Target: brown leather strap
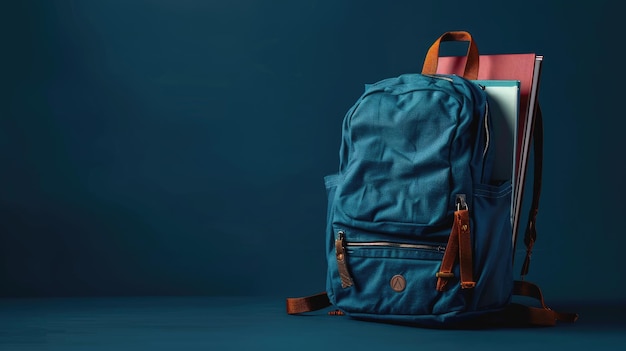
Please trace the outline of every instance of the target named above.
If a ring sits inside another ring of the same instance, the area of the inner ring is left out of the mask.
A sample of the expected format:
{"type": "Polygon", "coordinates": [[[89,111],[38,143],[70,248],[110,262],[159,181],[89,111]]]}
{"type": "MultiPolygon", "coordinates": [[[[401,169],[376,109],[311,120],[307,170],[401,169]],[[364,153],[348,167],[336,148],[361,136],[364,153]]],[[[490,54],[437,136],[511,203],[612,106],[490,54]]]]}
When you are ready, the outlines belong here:
{"type": "Polygon", "coordinates": [[[461,288],[472,288],[476,285],[473,279],[473,272],[472,249],[469,222],[469,211],[466,209],[454,211],[454,221],[439,272],[436,274],[437,280],[436,290],[440,291],[444,291],[450,279],[454,276],[452,270],[457,257],[459,257],[460,264],[461,284],[461,288]]]}
{"type": "Polygon", "coordinates": [[[314,295],[304,297],[292,298],[286,298],[286,310],[288,314],[296,314],[314,311],[322,309],[331,305],[326,292],[322,292],[314,295]]]}
{"type": "Polygon", "coordinates": [[[461,287],[464,289],[475,287],[475,282],[473,278],[473,260],[471,239],[470,230],[469,210],[460,210],[455,213],[458,223],[459,257],[461,281],[461,287]]]}
{"type": "Polygon", "coordinates": [[[453,267],[459,250],[458,247],[459,244],[457,232],[458,233],[456,216],[451,230],[446,248],[440,267],[439,271],[436,275],[437,279],[437,283],[436,287],[437,291],[444,291],[449,281],[454,275],[452,272],[453,267]]]}
{"type": "Polygon", "coordinates": [[[472,80],[476,80],[478,76],[479,66],[479,54],[477,46],[469,32],[463,31],[453,31],[445,33],[434,42],[429,49],[425,58],[422,71],[423,74],[436,74],[437,70],[440,43],[446,41],[468,41],[469,43],[468,50],[466,56],[466,62],[463,77],[472,80]]]}
{"type": "Polygon", "coordinates": [[[524,281],[514,281],[513,295],[529,297],[537,300],[541,307],[534,307],[517,304],[512,304],[505,310],[505,314],[510,321],[522,324],[541,326],[550,326],[555,325],[557,321],[566,322],[574,322],[579,318],[577,313],[558,312],[551,309],[546,305],[540,288],[535,284],[524,281]]]}
{"type": "Polygon", "coordinates": [[[354,283],[348,269],[346,258],[345,241],[345,233],[342,231],[340,231],[335,242],[336,254],[337,266],[340,277],[343,289],[353,286],[354,283]]]}
{"type": "MultiPolygon", "coordinates": [[[[522,305],[514,303],[509,305],[503,312],[506,322],[517,324],[541,326],[551,326],[555,325],[557,321],[568,322],[575,322],[578,318],[578,314],[572,313],[557,312],[546,306],[541,290],[537,285],[523,281],[515,281],[513,291],[513,295],[523,296],[533,298],[539,301],[541,307],[534,307],[522,305]]],[[[319,310],[331,306],[327,294],[325,292],[305,297],[293,298],[286,299],[286,308],[288,315],[297,314],[319,310]]],[[[341,315],[340,311],[329,312],[333,314],[341,315]]]]}

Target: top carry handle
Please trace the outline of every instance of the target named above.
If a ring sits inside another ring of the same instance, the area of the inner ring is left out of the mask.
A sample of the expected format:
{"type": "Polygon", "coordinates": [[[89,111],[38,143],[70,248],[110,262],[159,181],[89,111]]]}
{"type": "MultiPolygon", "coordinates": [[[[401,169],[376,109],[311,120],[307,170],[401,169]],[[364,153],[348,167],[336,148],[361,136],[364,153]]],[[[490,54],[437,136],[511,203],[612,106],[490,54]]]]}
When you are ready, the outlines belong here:
{"type": "Polygon", "coordinates": [[[479,69],[479,54],[477,46],[469,32],[463,31],[452,31],[445,33],[436,40],[431,46],[428,51],[423,65],[422,74],[427,74],[434,75],[437,71],[440,43],[447,41],[465,41],[469,42],[468,49],[466,56],[467,57],[463,77],[470,80],[477,80],[479,69]]]}

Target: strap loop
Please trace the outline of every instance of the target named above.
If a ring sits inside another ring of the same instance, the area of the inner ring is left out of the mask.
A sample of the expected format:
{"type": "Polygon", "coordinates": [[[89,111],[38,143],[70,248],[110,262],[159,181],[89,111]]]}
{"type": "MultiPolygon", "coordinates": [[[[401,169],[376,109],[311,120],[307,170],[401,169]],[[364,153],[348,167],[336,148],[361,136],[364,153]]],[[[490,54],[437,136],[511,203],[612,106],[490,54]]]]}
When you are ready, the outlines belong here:
{"type": "Polygon", "coordinates": [[[457,257],[459,258],[460,268],[461,288],[466,289],[475,288],[475,283],[473,277],[473,264],[471,238],[469,223],[469,212],[466,208],[465,210],[459,210],[454,212],[454,221],[439,272],[436,273],[437,281],[436,291],[444,291],[450,279],[454,277],[452,270],[457,257]]]}

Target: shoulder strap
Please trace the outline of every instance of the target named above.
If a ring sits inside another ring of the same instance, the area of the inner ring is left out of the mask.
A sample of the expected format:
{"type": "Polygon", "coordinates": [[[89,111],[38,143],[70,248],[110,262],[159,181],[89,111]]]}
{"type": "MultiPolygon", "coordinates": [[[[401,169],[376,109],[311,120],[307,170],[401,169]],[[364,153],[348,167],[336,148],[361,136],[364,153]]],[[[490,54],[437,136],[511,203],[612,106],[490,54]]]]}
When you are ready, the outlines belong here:
{"type": "Polygon", "coordinates": [[[537,105],[533,127],[534,157],[533,186],[533,191],[531,205],[529,211],[528,222],[525,234],[524,241],[526,248],[526,255],[522,266],[521,273],[522,281],[514,281],[513,295],[528,297],[536,299],[539,303],[541,307],[531,307],[513,303],[505,311],[505,315],[507,319],[515,323],[521,323],[533,325],[554,325],[557,321],[572,322],[578,320],[578,315],[574,313],[568,313],[556,312],[545,305],[543,295],[540,289],[537,285],[524,281],[524,277],[528,274],[532,251],[537,236],[536,227],[536,218],[538,213],[539,201],[541,193],[543,157],[543,120],[541,108],[537,105]]]}

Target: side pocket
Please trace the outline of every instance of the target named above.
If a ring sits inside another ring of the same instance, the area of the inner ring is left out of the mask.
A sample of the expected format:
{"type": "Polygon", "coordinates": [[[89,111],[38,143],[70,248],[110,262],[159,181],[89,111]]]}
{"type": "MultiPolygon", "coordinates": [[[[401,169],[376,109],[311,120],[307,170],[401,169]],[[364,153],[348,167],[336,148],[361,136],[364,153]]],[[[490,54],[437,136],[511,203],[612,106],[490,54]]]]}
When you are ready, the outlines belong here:
{"type": "Polygon", "coordinates": [[[334,174],[324,177],[324,181],[327,195],[327,203],[326,224],[325,231],[327,267],[327,274],[326,291],[332,304],[336,305],[336,301],[334,292],[332,288],[332,281],[335,279],[334,276],[337,271],[337,266],[334,249],[335,250],[334,243],[335,239],[332,227],[334,204],[334,199],[337,187],[340,180],[340,174],[334,174]]]}
{"type": "Polygon", "coordinates": [[[470,308],[476,310],[501,308],[510,302],[513,283],[512,260],[511,196],[512,190],[511,183],[507,182],[498,186],[482,184],[474,185],[473,211],[472,211],[474,243],[474,272],[477,282],[474,295],[475,299],[470,308]]]}
{"type": "Polygon", "coordinates": [[[334,202],[334,197],[340,178],[340,174],[329,175],[324,177],[324,181],[327,197],[327,222],[328,226],[332,221],[331,214],[333,208],[334,202]]]}

